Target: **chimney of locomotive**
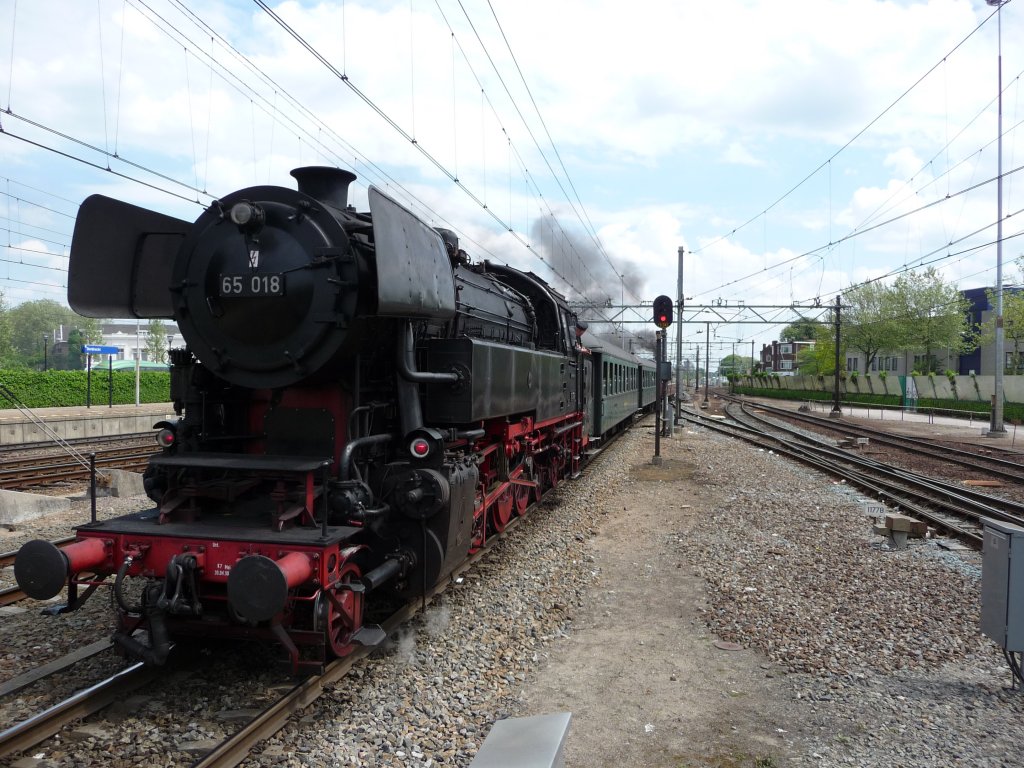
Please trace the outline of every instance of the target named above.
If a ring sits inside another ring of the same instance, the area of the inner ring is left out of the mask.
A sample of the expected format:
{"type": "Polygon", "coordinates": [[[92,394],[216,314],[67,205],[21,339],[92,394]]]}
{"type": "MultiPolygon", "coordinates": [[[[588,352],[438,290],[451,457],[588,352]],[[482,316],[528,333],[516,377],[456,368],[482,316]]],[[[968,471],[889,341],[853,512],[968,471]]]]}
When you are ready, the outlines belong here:
{"type": "Polygon", "coordinates": [[[346,209],[348,203],[347,196],[350,183],[357,178],[355,174],[339,168],[320,166],[307,166],[292,170],[291,175],[298,181],[298,191],[342,211],[346,209]]]}

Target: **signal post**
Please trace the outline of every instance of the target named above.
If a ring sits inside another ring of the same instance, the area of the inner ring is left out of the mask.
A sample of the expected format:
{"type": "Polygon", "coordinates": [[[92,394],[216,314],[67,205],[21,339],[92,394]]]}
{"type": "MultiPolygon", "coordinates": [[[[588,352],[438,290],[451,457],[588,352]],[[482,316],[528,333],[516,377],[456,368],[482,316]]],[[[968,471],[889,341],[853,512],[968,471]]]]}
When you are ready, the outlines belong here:
{"type": "Polygon", "coordinates": [[[654,456],[652,460],[652,464],[662,464],[660,453],[661,419],[664,402],[666,376],[663,367],[667,367],[664,351],[664,342],[667,335],[665,330],[672,324],[673,304],[671,298],[665,295],[660,295],[653,302],[653,321],[660,330],[656,332],[655,357],[656,366],[655,447],[654,456]]]}

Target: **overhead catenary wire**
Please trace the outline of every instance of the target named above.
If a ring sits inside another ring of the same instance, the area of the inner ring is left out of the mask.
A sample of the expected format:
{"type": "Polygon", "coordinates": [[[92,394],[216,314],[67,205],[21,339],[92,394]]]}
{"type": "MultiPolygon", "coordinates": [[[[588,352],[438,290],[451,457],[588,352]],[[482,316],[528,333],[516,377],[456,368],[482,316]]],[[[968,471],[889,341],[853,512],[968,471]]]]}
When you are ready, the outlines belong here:
{"type": "MultiPolygon", "coordinates": [[[[155,190],[174,195],[189,202],[200,202],[205,192],[197,177],[191,185],[168,174],[162,173],[145,164],[115,153],[110,148],[101,148],[92,143],[46,125],[39,121],[12,112],[9,117],[23,121],[34,128],[47,133],[100,156],[99,162],[47,145],[28,136],[7,131],[9,136],[37,147],[97,169],[105,170],[128,180],[144,184],[155,190]],[[141,172],[143,177],[114,169],[111,163],[115,160],[141,172]],[[145,180],[146,174],[156,177],[157,181],[145,180]],[[195,198],[187,194],[188,189],[195,193],[195,198]],[[160,183],[165,181],[170,187],[160,183]]],[[[198,56],[201,49],[191,48],[194,42],[190,42],[183,45],[187,56],[198,56]]],[[[126,0],[126,6],[136,10],[149,9],[145,2],[132,2],[126,0]]],[[[195,127],[194,122],[190,131],[193,139],[193,154],[198,163],[198,149],[195,145],[195,127]]],[[[312,142],[320,152],[326,149],[321,142],[317,142],[314,135],[312,142]]],[[[565,276],[559,275],[571,289],[572,284],[565,276]]],[[[213,78],[213,68],[211,64],[210,71],[213,78]]],[[[524,175],[528,177],[528,172],[524,170],[524,175]]],[[[271,112],[280,113],[272,108],[271,112]]],[[[541,261],[546,261],[538,254],[541,261]]],[[[224,78],[219,72],[218,76],[224,78]]]]}
{"type": "MultiPolygon", "coordinates": [[[[931,165],[935,158],[948,151],[952,142],[959,137],[990,108],[995,99],[995,97],[984,107],[951,139],[947,138],[944,146],[929,160],[922,164],[920,169],[912,175],[904,185],[894,191],[889,198],[878,205],[873,213],[866,217],[865,221],[844,237],[834,241],[829,237],[829,243],[807,250],[795,256],[770,265],[766,263],[763,269],[751,273],[701,292],[695,295],[706,295],[719,292],[724,288],[737,285],[753,278],[764,279],[764,274],[815,254],[819,254],[820,264],[824,273],[824,253],[862,233],[878,229],[879,227],[905,218],[910,214],[918,213],[941,202],[963,196],[964,192],[976,189],[998,177],[979,184],[972,184],[957,193],[947,193],[944,197],[926,205],[917,207],[912,211],[888,218],[879,223],[870,224],[879,217],[896,205],[898,196],[905,192],[908,198],[919,196],[922,191],[942,177],[933,178],[928,182],[913,189],[913,182],[920,173],[931,165]]],[[[767,220],[768,212],[804,184],[827,164],[831,167],[831,162],[876,123],[885,114],[917,87],[939,66],[947,61],[949,57],[963,45],[995,14],[994,10],[944,56],[944,57],[893,102],[828,159],[759,214],[738,227],[691,252],[703,251],[744,228],[760,216],[767,220]]],[[[974,158],[978,158],[983,150],[996,142],[994,138],[946,170],[943,175],[949,178],[956,168],[974,158]]],[[[915,264],[947,246],[941,247],[925,255],[912,260],[908,259],[903,270],[894,270],[881,277],[888,277],[910,268],[915,264]]],[[[1021,168],[1017,168],[1012,171],[1003,173],[1001,177],[1005,178],[1021,168]]],[[[941,257],[937,259],[932,259],[927,263],[937,263],[948,257],[941,257]]],[[[1021,73],[1012,80],[1019,85],[1021,73]]],[[[1022,126],[1024,121],[1017,123],[1011,131],[1022,126]]],[[[828,221],[831,227],[831,215],[828,221]]],[[[967,197],[962,197],[965,204],[967,197]]],[[[1002,89],[1010,88],[1009,84],[1002,89]]]]}
{"type": "Polygon", "coordinates": [[[979,31],[995,13],[995,11],[983,20],[951,49],[942,59],[931,67],[852,137],[845,142],[842,146],[764,209],[727,233],[718,236],[709,242],[692,251],[696,254],[704,251],[745,228],[780,204],[846,150],[923,82],[954,53],[979,31]]]}
{"type": "Polygon", "coordinates": [[[449,169],[432,153],[420,143],[389,114],[355,84],[349,76],[339,70],[307,40],[274,11],[264,0],[254,0],[280,27],[332,74],[341,81],[361,100],[441,173],[458,187],[490,217],[512,236],[518,242],[525,247],[572,291],[574,285],[551,260],[544,257],[520,234],[477,194],[461,183],[455,174],[449,169]]]}

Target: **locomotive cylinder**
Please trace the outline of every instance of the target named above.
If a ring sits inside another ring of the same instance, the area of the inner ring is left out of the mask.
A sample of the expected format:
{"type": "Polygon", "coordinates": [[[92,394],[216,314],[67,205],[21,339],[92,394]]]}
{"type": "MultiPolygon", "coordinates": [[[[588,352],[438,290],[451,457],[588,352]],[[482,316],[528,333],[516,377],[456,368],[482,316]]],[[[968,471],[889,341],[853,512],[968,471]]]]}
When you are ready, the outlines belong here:
{"type": "Polygon", "coordinates": [[[239,560],[231,570],[227,583],[228,602],[237,615],[246,620],[258,622],[271,619],[285,608],[290,590],[310,580],[314,574],[313,562],[307,553],[293,552],[276,561],[261,555],[250,555],[239,560]]]}
{"type": "Polygon", "coordinates": [[[49,599],[57,595],[64,587],[70,574],[97,567],[107,561],[108,555],[104,542],[97,538],[89,538],[60,548],[45,540],[34,540],[27,543],[19,550],[15,560],[15,577],[19,587],[31,598],[39,600],[49,599]]]}
{"type": "Polygon", "coordinates": [[[363,576],[362,581],[363,585],[369,590],[374,590],[401,574],[403,569],[403,564],[401,560],[394,558],[387,560],[381,565],[363,576]]]}

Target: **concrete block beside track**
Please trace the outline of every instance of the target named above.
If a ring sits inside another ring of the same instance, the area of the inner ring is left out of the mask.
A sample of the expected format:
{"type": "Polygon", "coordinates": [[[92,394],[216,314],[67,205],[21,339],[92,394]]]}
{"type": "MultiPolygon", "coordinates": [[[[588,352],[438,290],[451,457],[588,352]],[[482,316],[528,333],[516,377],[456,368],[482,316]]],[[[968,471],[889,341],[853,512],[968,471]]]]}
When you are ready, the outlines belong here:
{"type": "Polygon", "coordinates": [[[0,490],[0,525],[13,525],[48,515],[67,511],[70,507],[70,502],[67,498],[3,490],[0,490]]]}
{"type": "Polygon", "coordinates": [[[112,497],[127,497],[146,494],[143,483],[143,474],[124,470],[103,468],[102,472],[110,477],[109,492],[112,497]]]}

